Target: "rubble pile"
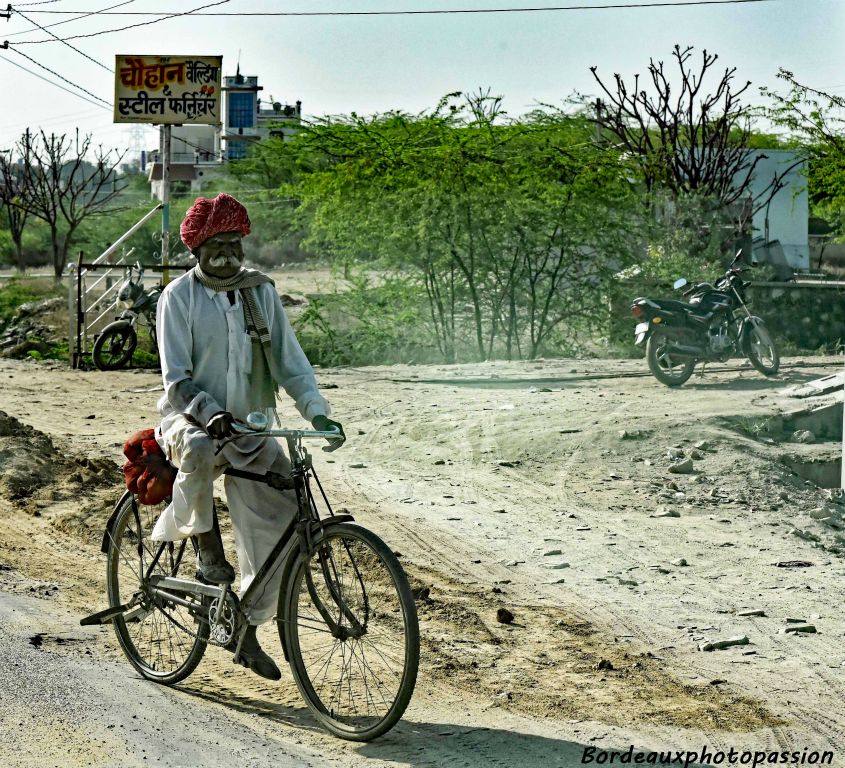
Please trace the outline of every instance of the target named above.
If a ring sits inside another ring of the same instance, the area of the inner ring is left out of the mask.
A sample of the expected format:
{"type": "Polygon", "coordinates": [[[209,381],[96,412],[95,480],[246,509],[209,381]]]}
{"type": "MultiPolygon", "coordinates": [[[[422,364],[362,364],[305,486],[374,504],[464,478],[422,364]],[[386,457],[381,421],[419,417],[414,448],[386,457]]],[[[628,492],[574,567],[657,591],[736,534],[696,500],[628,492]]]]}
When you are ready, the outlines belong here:
{"type": "Polygon", "coordinates": [[[51,341],[55,341],[58,333],[57,328],[49,322],[50,316],[65,309],[66,301],[61,298],[51,298],[40,301],[27,303],[20,306],[9,323],[0,335],[0,357],[26,358],[32,350],[44,356],[51,350],[51,341]]]}

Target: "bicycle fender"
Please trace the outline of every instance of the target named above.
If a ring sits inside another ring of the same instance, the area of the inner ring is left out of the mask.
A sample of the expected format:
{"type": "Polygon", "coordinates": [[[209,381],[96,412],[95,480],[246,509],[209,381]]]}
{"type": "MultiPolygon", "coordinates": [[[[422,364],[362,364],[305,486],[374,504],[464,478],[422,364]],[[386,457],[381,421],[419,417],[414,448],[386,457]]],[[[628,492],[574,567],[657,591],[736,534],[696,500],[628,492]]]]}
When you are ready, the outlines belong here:
{"type": "Polygon", "coordinates": [[[112,513],[106,524],[106,526],[101,545],[101,552],[107,553],[111,537],[112,530],[118,513],[121,507],[128,498],[132,495],[130,491],[125,490],[116,504],[112,513]]]}
{"type": "MultiPolygon", "coordinates": [[[[354,517],[350,514],[340,514],[321,519],[318,523],[314,523],[312,534],[319,534],[321,531],[339,524],[349,522],[354,522],[354,517]]],[[[283,573],[281,583],[286,591],[294,567],[299,557],[300,549],[296,554],[288,557],[283,573]]],[[[286,640],[286,633],[280,633],[283,652],[285,660],[289,662],[289,655],[286,640]]],[[[289,617],[285,616],[277,617],[277,621],[286,622],[289,617]]]]}

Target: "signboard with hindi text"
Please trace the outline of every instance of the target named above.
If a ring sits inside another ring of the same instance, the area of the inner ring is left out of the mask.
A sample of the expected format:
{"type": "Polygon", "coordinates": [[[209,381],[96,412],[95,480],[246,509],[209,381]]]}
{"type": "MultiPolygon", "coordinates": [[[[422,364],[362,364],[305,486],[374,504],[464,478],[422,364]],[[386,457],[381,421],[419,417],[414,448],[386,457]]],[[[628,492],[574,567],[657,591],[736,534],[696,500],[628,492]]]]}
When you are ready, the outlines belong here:
{"type": "Polygon", "coordinates": [[[183,124],[207,124],[216,125],[221,123],[221,86],[222,56],[171,56],[117,55],[116,59],[115,80],[114,123],[183,124]]]}

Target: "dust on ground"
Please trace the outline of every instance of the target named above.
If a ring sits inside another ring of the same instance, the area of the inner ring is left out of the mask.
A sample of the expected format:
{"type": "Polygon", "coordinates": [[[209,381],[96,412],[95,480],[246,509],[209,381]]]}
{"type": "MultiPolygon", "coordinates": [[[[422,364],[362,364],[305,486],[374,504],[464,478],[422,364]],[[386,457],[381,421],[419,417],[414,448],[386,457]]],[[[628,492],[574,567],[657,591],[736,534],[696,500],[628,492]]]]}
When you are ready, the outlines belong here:
{"type": "MultiPolygon", "coordinates": [[[[638,362],[544,361],[529,365],[403,366],[318,371],[320,382],[351,439],[341,452],[314,459],[328,494],[399,551],[418,595],[424,649],[418,690],[404,723],[381,747],[370,745],[364,754],[375,761],[407,754],[389,739],[407,737],[414,723],[450,723],[452,728],[496,727],[515,738],[540,737],[523,762],[552,748],[552,735],[577,743],[666,745],[676,749],[708,745],[830,749],[841,743],[845,621],[837,614],[843,572],[841,510],[838,498],[795,474],[785,456],[829,462],[837,447],[832,437],[799,444],[782,417],[777,430],[782,388],[813,379],[826,371],[794,360],[777,381],[740,369],[716,371],[673,391],[640,374],[638,362]],[[710,653],[699,650],[700,643],[745,634],[750,643],[710,653]],[[813,623],[816,634],[783,633],[787,618],[813,623]],[[499,607],[514,614],[512,624],[496,621],[499,607]],[[688,473],[669,472],[684,460],[693,462],[688,473]],[[777,563],[806,562],[806,568],[780,568],[777,563]]],[[[100,542],[104,523],[120,491],[120,447],[129,433],[152,424],[160,385],[155,373],[69,371],[59,365],[1,361],[0,450],[7,461],[0,498],[0,590],[50,601],[81,615],[105,606],[100,542]]],[[[274,685],[235,671],[221,652],[212,653],[181,688],[199,701],[226,707],[246,723],[262,717],[300,733],[303,705],[289,676],[274,685]]],[[[103,628],[83,648],[104,660],[120,662],[116,640],[103,628]]],[[[350,749],[308,728],[301,738],[324,755],[348,755],[350,749]]],[[[81,644],[52,642],[46,644],[56,653],[83,653],[81,644]]],[[[442,764],[457,745],[444,737],[442,764]]]]}

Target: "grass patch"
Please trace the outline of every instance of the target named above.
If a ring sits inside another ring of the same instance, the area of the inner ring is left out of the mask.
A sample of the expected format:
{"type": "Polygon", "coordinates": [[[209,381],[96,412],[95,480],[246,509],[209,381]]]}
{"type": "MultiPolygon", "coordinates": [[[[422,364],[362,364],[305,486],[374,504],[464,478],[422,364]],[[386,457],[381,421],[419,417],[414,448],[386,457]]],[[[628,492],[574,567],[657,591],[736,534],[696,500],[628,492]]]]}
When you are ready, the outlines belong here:
{"type": "Polygon", "coordinates": [[[0,329],[5,328],[14,316],[21,305],[50,298],[63,297],[66,289],[60,284],[56,284],[52,278],[28,278],[24,276],[14,276],[0,287],[0,329]]]}

